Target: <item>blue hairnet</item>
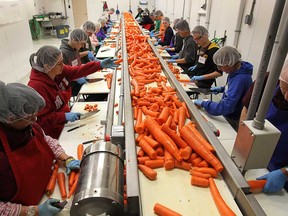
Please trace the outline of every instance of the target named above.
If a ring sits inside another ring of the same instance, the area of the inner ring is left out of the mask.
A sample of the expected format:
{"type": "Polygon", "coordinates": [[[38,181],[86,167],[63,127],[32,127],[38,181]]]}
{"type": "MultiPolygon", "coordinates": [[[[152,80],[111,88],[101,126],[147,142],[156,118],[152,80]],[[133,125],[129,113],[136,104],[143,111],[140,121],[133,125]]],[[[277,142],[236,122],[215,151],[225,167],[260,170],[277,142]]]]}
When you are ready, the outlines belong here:
{"type": "Polygon", "coordinates": [[[203,26],[199,25],[199,26],[194,27],[193,31],[192,29],[192,34],[199,34],[201,36],[207,36],[208,38],[209,34],[209,33],[207,29],[203,26]]]}
{"type": "Polygon", "coordinates": [[[77,42],[81,42],[85,43],[88,37],[85,31],[81,29],[77,28],[73,30],[70,34],[70,41],[77,42]]]}
{"type": "Polygon", "coordinates": [[[234,47],[228,46],[227,46],[220,48],[213,56],[213,60],[216,65],[223,66],[228,66],[232,67],[233,66],[237,63],[241,61],[241,55],[234,47]]]}
{"type": "Polygon", "coordinates": [[[190,32],[190,28],[188,22],[185,20],[180,20],[175,24],[174,28],[178,31],[178,30],[186,32],[190,32]]]}
{"type": "Polygon", "coordinates": [[[83,25],[82,27],[84,31],[94,33],[95,31],[95,24],[94,23],[90,21],[86,21],[83,25]]]}
{"type": "Polygon", "coordinates": [[[32,54],[30,57],[30,63],[31,67],[38,71],[45,73],[49,72],[52,68],[54,68],[59,61],[63,59],[61,50],[56,47],[48,45],[44,45],[46,46],[42,46],[37,52],[32,54]]]}
{"type": "Polygon", "coordinates": [[[19,83],[12,83],[6,84],[0,80],[0,122],[4,123],[8,123],[28,117],[39,112],[45,105],[45,101],[42,97],[37,91],[30,87],[26,85],[19,83]]]}

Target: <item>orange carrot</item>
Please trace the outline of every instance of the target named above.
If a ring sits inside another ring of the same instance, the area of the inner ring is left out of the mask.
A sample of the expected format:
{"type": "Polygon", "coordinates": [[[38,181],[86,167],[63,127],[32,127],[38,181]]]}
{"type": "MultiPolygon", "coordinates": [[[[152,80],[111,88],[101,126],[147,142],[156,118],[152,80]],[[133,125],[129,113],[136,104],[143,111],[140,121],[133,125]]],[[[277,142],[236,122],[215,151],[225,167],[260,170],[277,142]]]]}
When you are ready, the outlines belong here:
{"type": "Polygon", "coordinates": [[[189,144],[192,149],[204,159],[213,166],[216,170],[216,171],[221,172],[224,168],[221,163],[216,156],[207,149],[206,148],[203,144],[194,138],[193,134],[187,125],[185,125],[180,132],[181,136],[186,142],[188,144],[189,144]]]}
{"type": "Polygon", "coordinates": [[[201,167],[207,167],[210,165],[206,162],[208,161],[203,160],[196,166],[201,167]]]}
{"type": "Polygon", "coordinates": [[[156,180],[157,176],[157,172],[152,169],[151,168],[144,165],[138,164],[138,167],[141,172],[149,179],[152,180],[156,180]]]}
{"type": "Polygon", "coordinates": [[[178,111],[179,118],[178,127],[178,131],[180,131],[183,127],[185,124],[186,118],[185,109],[184,107],[180,107],[178,111]]]}
{"type": "Polygon", "coordinates": [[[250,192],[261,192],[263,189],[267,181],[268,180],[251,180],[247,181],[247,182],[250,187],[250,192]]]}
{"type": "Polygon", "coordinates": [[[133,108],[134,112],[134,118],[136,121],[138,114],[137,115],[138,112],[138,108],[136,106],[133,108]]]}
{"type": "Polygon", "coordinates": [[[77,156],[79,160],[82,160],[84,148],[84,145],[83,144],[79,144],[77,147],[77,156]]]}
{"type": "Polygon", "coordinates": [[[209,178],[209,182],[210,190],[211,194],[216,205],[221,216],[236,216],[236,215],[229,207],[225,202],[222,197],[217,187],[213,178],[209,178]]]}
{"type": "Polygon", "coordinates": [[[47,196],[51,196],[54,191],[56,183],[57,176],[58,172],[58,166],[56,163],[54,166],[54,170],[53,170],[50,178],[48,183],[46,187],[46,194],[47,196]]]}
{"type": "Polygon", "coordinates": [[[150,146],[154,149],[158,148],[160,145],[156,140],[150,137],[146,136],[144,136],[143,139],[145,139],[150,146]]]}
{"type": "Polygon", "coordinates": [[[162,159],[159,159],[155,160],[146,160],[144,164],[144,165],[153,169],[158,168],[160,168],[164,166],[164,160],[162,159]]]}
{"type": "Polygon", "coordinates": [[[165,170],[170,170],[174,168],[174,164],[175,165],[173,156],[166,150],[164,150],[164,166],[165,170]]]}
{"type": "Polygon", "coordinates": [[[165,126],[166,124],[169,128],[172,122],[172,116],[170,114],[166,122],[165,121],[165,126]]]}
{"type": "Polygon", "coordinates": [[[76,172],[77,171],[72,170],[69,175],[69,182],[68,186],[69,184],[69,190],[71,188],[75,180],[76,172]]]}
{"type": "Polygon", "coordinates": [[[199,176],[192,175],[191,178],[191,184],[196,186],[207,187],[209,186],[209,182],[207,178],[197,177],[199,176]]]}
{"type": "Polygon", "coordinates": [[[121,58],[113,62],[116,64],[121,64],[119,63],[123,62],[123,59],[121,58]]]}
{"type": "Polygon", "coordinates": [[[194,167],[199,166],[197,165],[203,161],[204,160],[200,157],[197,158],[192,161],[192,166],[194,167]]]}
{"type": "Polygon", "coordinates": [[[156,159],[157,154],[156,153],[156,152],[149,144],[145,139],[141,139],[139,143],[139,145],[148,156],[152,159],[156,159]]]}
{"type": "Polygon", "coordinates": [[[175,161],[175,167],[185,170],[189,171],[191,168],[191,164],[184,161],[180,162],[179,163],[176,159],[175,161]]]}
{"type": "Polygon", "coordinates": [[[67,197],[66,187],[65,184],[65,174],[63,172],[59,172],[57,175],[57,180],[61,195],[61,196],[64,201],[67,197]]]}
{"type": "Polygon", "coordinates": [[[78,182],[79,176],[80,173],[78,172],[75,177],[74,183],[73,184],[69,192],[68,197],[69,198],[75,193],[78,182]]]}
{"type": "Polygon", "coordinates": [[[138,109],[137,116],[136,124],[135,125],[135,129],[136,133],[140,134],[144,133],[145,129],[144,124],[144,122],[142,122],[142,110],[140,109],[138,109]]]}
{"type": "Polygon", "coordinates": [[[167,134],[176,144],[179,148],[186,148],[188,146],[186,142],[171,129],[165,124],[164,123],[161,127],[161,130],[167,134]]]}
{"type": "Polygon", "coordinates": [[[153,209],[156,214],[160,216],[182,216],[182,215],[162,205],[158,203],[155,204],[153,209]]]}
{"type": "Polygon", "coordinates": [[[192,148],[191,147],[187,145],[185,148],[180,148],[179,151],[181,157],[185,160],[189,159],[192,152],[192,148]]]}
{"type": "Polygon", "coordinates": [[[155,150],[157,154],[157,156],[163,156],[164,155],[164,151],[162,147],[163,146],[160,146],[155,150]]]}
{"type": "Polygon", "coordinates": [[[180,155],[177,147],[173,140],[164,132],[160,129],[160,127],[156,121],[151,118],[147,117],[144,122],[145,126],[148,130],[158,142],[164,146],[164,148],[168,150],[170,154],[172,154],[177,160],[178,161],[182,161],[182,159],[180,155]]]}
{"type": "Polygon", "coordinates": [[[179,120],[179,110],[178,109],[174,112],[173,119],[176,124],[178,124],[179,120]]]}
{"type": "Polygon", "coordinates": [[[203,173],[193,170],[189,170],[191,175],[194,176],[200,177],[208,179],[212,177],[210,176],[212,175],[203,173]]]}
{"type": "Polygon", "coordinates": [[[151,158],[148,156],[145,156],[141,157],[137,157],[138,164],[144,164],[146,160],[150,160],[151,158]]]}
{"type": "Polygon", "coordinates": [[[193,167],[192,170],[197,171],[203,173],[209,174],[214,178],[218,177],[217,176],[217,171],[215,169],[206,167],[193,167]]]}
{"type": "Polygon", "coordinates": [[[188,160],[188,161],[192,163],[192,161],[198,157],[200,157],[196,154],[198,153],[193,152],[188,160]]]}
{"type": "Polygon", "coordinates": [[[138,150],[140,151],[137,152],[137,157],[142,157],[146,154],[145,153],[142,148],[138,150]]]}
{"type": "Polygon", "coordinates": [[[185,109],[185,113],[187,118],[189,119],[190,117],[190,115],[188,111],[187,106],[185,102],[182,102],[182,104],[185,109]]]}
{"type": "Polygon", "coordinates": [[[170,114],[169,111],[170,110],[169,107],[164,107],[159,116],[157,120],[157,121],[159,124],[160,125],[164,124],[167,120],[170,114]]]}

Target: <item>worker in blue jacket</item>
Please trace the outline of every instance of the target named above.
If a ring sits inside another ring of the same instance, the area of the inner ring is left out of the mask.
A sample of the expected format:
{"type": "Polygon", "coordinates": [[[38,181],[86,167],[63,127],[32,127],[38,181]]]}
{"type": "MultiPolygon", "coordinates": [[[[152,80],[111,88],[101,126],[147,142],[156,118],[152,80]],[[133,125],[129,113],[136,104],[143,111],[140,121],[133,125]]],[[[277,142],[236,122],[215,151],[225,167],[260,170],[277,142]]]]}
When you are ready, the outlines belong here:
{"type": "Polygon", "coordinates": [[[199,106],[204,108],[210,115],[223,115],[231,125],[236,131],[238,130],[239,120],[241,114],[242,106],[242,100],[246,93],[252,83],[252,79],[253,65],[248,62],[241,60],[241,55],[234,47],[227,46],[220,49],[214,54],[213,59],[214,62],[220,70],[228,74],[226,85],[221,87],[213,87],[209,89],[215,94],[223,93],[222,99],[218,102],[210,101],[204,101],[200,99],[195,100],[194,103],[199,106]]]}

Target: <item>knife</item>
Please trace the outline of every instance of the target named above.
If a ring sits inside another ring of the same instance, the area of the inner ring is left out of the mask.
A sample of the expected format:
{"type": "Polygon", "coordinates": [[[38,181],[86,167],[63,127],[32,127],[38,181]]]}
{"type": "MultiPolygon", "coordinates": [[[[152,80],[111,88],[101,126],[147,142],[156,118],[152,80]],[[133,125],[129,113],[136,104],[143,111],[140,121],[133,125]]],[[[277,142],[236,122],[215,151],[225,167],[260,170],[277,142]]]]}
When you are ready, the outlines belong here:
{"type": "Polygon", "coordinates": [[[104,78],[93,78],[87,79],[86,77],[86,79],[89,83],[98,82],[104,80],[104,78]]]}
{"type": "Polygon", "coordinates": [[[82,114],[80,117],[80,120],[82,120],[92,116],[93,115],[99,112],[101,110],[99,109],[96,110],[82,114]]]}
{"type": "Polygon", "coordinates": [[[101,50],[101,52],[103,52],[111,50],[112,49],[109,48],[101,50]]]}
{"type": "Polygon", "coordinates": [[[77,126],[67,130],[67,132],[70,132],[77,129],[86,125],[87,124],[84,124],[77,126]]]}

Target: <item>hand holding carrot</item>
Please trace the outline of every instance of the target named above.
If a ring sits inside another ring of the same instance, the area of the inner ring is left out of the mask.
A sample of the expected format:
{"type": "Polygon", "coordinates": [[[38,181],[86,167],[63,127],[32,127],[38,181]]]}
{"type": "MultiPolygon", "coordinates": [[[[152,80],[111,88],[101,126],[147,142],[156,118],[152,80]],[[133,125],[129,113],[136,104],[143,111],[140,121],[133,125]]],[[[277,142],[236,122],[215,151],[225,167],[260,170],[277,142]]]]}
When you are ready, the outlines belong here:
{"type": "Polygon", "coordinates": [[[72,157],[70,158],[65,161],[66,169],[66,174],[69,175],[72,169],[73,170],[79,170],[80,168],[80,160],[77,160],[72,157]]]}

